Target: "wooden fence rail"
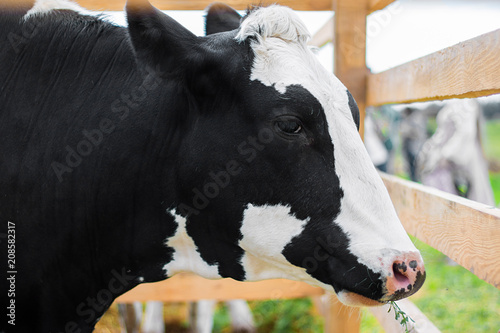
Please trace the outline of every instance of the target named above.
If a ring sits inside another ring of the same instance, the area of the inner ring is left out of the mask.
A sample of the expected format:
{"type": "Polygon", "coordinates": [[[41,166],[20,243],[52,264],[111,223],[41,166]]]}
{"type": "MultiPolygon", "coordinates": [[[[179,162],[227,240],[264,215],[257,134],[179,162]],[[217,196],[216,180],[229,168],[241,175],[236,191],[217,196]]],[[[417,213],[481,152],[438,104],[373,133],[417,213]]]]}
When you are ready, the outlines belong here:
{"type": "MultiPolygon", "coordinates": [[[[216,1],[210,0],[151,0],[150,2],[159,9],[164,10],[204,10],[209,5],[216,1]]],[[[278,1],[279,3],[290,7],[296,10],[303,10],[322,11],[331,10],[332,6],[332,2],[329,0],[285,0],[283,1],[278,1]]],[[[119,11],[123,9],[125,5],[126,0],[78,0],[79,5],[92,10],[106,10],[119,11]]],[[[229,5],[238,10],[246,10],[250,4],[259,4],[259,1],[237,0],[228,0],[226,1],[220,1],[229,5]]],[[[273,1],[269,3],[275,3],[273,1]]]]}
{"type": "Polygon", "coordinates": [[[489,206],[393,176],[382,173],[382,177],[397,211],[399,217],[407,232],[447,255],[456,262],[495,287],[500,289],[500,209],[489,206]]]}
{"type": "Polygon", "coordinates": [[[418,59],[380,73],[368,76],[367,99],[367,104],[373,106],[392,103],[408,103],[412,102],[454,98],[471,98],[489,95],[500,92],[500,63],[499,59],[500,53],[500,30],[496,30],[418,59]]]}
{"type": "MultiPolygon", "coordinates": [[[[238,10],[246,10],[250,4],[267,4],[278,3],[289,7],[295,10],[308,11],[332,11],[338,1],[336,0],[281,0],[279,1],[227,0],[222,1],[238,10]]],[[[151,0],[150,2],[159,9],[164,10],[203,10],[209,5],[216,1],[212,0],[151,0]]],[[[100,10],[119,11],[124,8],[126,0],[76,0],[81,6],[91,10],[100,10]]],[[[348,2],[357,6],[362,5],[370,13],[374,11],[382,9],[396,0],[351,0],[348,2]]],[[[12,1],[27,1],[25,0],[9,0],[12,1]]]]}
{"type": "Polygon", "coordinates": [[[181,273],[165,281],[149,284],[141,284],[127,293],[120,296],[117,300],[119,302],[128,303],[136,301],[147,301],[182,302],[206,299],[212,299],[220,301],[235,299],[260,300],[263,299],[282,299],[297,298],[309,296],[321,296],[325,292],[321,289],[302,282],[280,279],[255,282],[240,282],[229,278],[225,279],[211,280],[205,279],[195,275],[186,273],[181,273]]]}

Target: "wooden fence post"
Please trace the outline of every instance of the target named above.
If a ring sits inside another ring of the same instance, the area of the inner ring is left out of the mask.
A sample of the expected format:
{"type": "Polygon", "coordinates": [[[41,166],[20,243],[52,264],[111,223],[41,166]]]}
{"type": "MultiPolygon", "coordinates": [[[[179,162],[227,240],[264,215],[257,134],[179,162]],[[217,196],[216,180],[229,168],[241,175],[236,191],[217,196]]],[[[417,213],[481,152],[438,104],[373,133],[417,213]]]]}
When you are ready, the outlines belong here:
{"type": "Polygon", "coordinates": [[[365,113],[366,97],[366,82],[368,71],[366,64],[366,17],[368,13],[368,4],[367,0],[337,0],[333,2],[333,9],[335,13],[334,22],[334,71],[337,77],[342,81],[352,94],[358,105],[360,112],[360,134],[363,138],[364,126],[363,122],[365,113]]]}

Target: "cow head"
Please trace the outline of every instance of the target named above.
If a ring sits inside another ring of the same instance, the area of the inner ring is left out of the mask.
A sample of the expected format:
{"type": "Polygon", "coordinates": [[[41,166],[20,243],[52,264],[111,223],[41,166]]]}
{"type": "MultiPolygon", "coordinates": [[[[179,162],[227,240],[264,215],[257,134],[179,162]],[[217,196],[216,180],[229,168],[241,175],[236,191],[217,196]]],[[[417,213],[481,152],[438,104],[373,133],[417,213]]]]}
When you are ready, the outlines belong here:
{"type": "Polygon", "coordinates": [[[274,6],[252,10],[241,22],[234,11],[222,5],[212,7],[207,18],[207,37],[197,37],[145,1],[128,1],[127,12],[131,39],[139,64],[161,69],[170,84],[175,83],[176,91],[172,104],[164,106],[165,112],[171,112],[173,124],[165,124],[177,139],[175,166],[163,185],[177,194],[167,213],[177,222],[177,233],[164,241],[173,252],[172,260],[165,265],[166,275],[188,270],[210,278],[229,277],[239,280],[257,280],[273,278],[286,278],[304,281],[336,292],[344,303],[370,305],[402,298],[414,293],[423,283],[425,276],[422,258],[401,225],[382,182],[369,158],[357,131],[359,112],[351,94],[337,78],[322,67],[307,45],[309,33],[298,17],[289,8],[274,6]]]}

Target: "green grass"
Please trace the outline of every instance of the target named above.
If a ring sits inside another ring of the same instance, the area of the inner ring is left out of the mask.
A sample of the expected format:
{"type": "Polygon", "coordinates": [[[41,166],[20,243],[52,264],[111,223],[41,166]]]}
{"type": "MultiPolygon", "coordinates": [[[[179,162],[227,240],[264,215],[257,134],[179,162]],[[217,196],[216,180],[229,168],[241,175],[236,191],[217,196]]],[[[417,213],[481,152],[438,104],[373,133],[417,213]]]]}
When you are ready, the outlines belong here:
{"type": "Polygon", "coordinates": [[[500,328],[500,291],[491,285],[485,282],[461,266],[448,266],[446,260],[446,256],[429,246],[417,240],[416,245],[420,250],[426,262],[428,277],[420,295],[414,300],[416,305],[444,332],[497,332],[500,328]]]}
{"type": "MultiPolygon", "coordinates": [[[[500,166],[500,120],[494,120],[486,123],[486,135],[487,139],[484,145],[485,151],[487,158],[500,166]]],[[[490,172],[490,179],[494,194],[496,204],[499,205],[500,203],[500,172],[490,172]]]]}
{"type": "Polygon", "coordinates": [[[493,120],[487,122],[485,127],[486,133],[485,151],[487,156],[490,158],[495,158],[500,160],[500,120],[493,120]]]}
{"type": "MultiPolygon", "coordinates": [[[[312,302],[310,299],[304,298],[305,299],[283,300],[251,301],[249,304],[252,310],[253,317],[259,333],[310,333],[323,332],[323,318],[314,314],[312,302]]],[[[214,318],[214,327],[213,332],[227,333],[231,332],[229,325],[230,321],[226,308],[221,306],[217,308],[214,318]]]]}
{"type": "Polygon", "coordinates": [[[310,299],[300,299],[298,300],[266,301],[262,302],[251,302],[250,305],[254,315],[255,321],[259,328],[259,332],[298,332],[321,332],[323,328],[323,324],[321,318],[312,315],[312,303],[310,299]]]}
{"type": "Polygon", "coordinates": [[[495,203],[498,205],[496,206],[500,205],[500,173],[490,173],[490,180],[493,190],[495,199],[495,203]]]}

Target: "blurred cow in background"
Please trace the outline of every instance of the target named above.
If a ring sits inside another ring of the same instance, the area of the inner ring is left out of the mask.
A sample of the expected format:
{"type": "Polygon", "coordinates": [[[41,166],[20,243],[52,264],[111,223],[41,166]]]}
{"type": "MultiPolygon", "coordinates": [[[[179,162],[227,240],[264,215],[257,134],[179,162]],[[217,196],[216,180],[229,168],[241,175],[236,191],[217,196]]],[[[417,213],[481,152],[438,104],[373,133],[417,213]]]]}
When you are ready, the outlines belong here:
{"type": "Polygon", "coordinates": [[[385,138],[372,113],[367,111],[365,119],[364,142],[370,157],[376,168],[383,172],[387,172],[391,173],[392,170],[388,170],[388,166],[390,157],[390,151],[385,143],[390,138],[385,138]]]}
{"type": "Polygon", "coordinates": [[[412,181],[419,181],[419,175],[416,166],[416,158],[424,143],[430,135],[428,129],[428,120],[435,117],[437,113],[442,107],[442,103],[430,103],[429,102],[398,106],[386,105],[376,109],[368,109],[365,119],[365,145],[370,156],[374,164],[380,170],[392,174],[396,174],[401,171],[395,164],[395,154],[401,144],[401,152],[404,164],[404,170],[412,181]]]}
{"type": "Polygon", "coordinates": [[[483,120],[480,105],[474,100],[452,100],[437,114],[437,129],[433,136],[426,141],[417,158],[422,183],[456,195],[461,195],[467,198],[490,205],[494,205],[494,199],[488,173],[488,163],[485,157],[482,142],[482,134],[483,120]]]}
{"type": "Polygon", "coordinates": [[[417,157],[423,146],[429,136],[427,123],[430,117],[435,116],[441,107],[439,104],[433,103],[425,103],[422,105],[416,106],[406,106],[401,112],[401,120],[399,130],[401,138],[402,150],[403,157],[406,162],[409,176],[412,181],[420,181],[420,176],[417,169],[417,157]]]}
{"type": "Polygon", "coordinates": [[[375,117],[372,112],[368,112],[365,121],[365,144],[374,164],[381,170],[390,173],[398,173],[393,164],[391,157],[395,152],[395,147],[401,144],[401,152],[406,171],[410,179],[438,189],[490,205],[494,205],[493,191],[489,180],[488,167],[489,163],[484,155],[483,142],[483,119],[482,106],[487,105],[490,119],[500,113],[499,104],[496,100],[486,99],[479,101],[469,99],[429,103],[418,103],[402,106],[386,106],[378,110],[379,115],[375,117]],[[428,128],[429,119],[436,117],[436,130],[432,137],[428,128]],[[392,144],[388,145],[389,140],[392,144]]]}

